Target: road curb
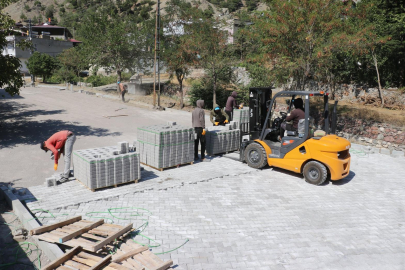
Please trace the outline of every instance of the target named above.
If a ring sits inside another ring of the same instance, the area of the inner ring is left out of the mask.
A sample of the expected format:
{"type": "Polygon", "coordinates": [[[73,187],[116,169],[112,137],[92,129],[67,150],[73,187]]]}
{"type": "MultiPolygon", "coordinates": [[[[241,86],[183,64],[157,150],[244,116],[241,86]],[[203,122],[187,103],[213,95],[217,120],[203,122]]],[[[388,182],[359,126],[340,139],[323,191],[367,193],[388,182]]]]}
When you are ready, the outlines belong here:
{"type": "MultiPolygon", "coordinates": [[[[3,197],[23,224],[28,231],[41,226],[34,218],[24,205],[21,202],[7,187],[2,186],[0,189],[0,198],[3,197]]],[[[39,247],[45,254],[50,261],[53,261],[65,254],[56,244],[53,244],[33,238],[35,242],[39,247]]]]}

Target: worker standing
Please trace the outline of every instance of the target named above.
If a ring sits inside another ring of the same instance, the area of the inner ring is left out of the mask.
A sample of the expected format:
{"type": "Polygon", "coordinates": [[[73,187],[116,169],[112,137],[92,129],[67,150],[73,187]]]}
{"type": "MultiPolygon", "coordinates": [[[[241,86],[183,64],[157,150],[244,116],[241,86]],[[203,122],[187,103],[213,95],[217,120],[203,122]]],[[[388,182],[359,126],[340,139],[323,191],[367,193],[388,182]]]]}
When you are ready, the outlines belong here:
{"type": "Polygon", "coordinates": [[[74,144],[76,140],[76,135],[72,132],[67,130],[63,130],[52,135],[49,139],[45,141],[40,143],[40,148],[46,152],[49,150],[52,151],[54,160],[54,170],[56,171],[58,167],[58,161],[62,152],[64,155],[65,162],[64,167],[64,171],[61,176],[60,183],[65,182],[69,178],[70,170],[71,158],[74,144]]]}
{"type": "Polygon", "coordinates": [[[243,107],[243,103],[239,105],[237,105],[236,96],[237,98],[237,92],[235,91],[233,91],[231,95],[232,96],[229,96],[227,100],[226,105],[225,111],[226,113],[229,117],[228,121],[232,121],[233,117],[233,112],[234,108],[238,109],[242,109],[243,107]]]}
{"type": "Polygon", "coordinates": [[[229,122],[229,117],[227,113],[226,114],[222,108],[222,111],[218,104],[215,104],[214,109],[211,111],[210,116],[210,121],[216,126],[220,125],[224,126],[225,124],[229,122]]]}
{"type": "Polygon", "coordinates": [[[118,81],[119,91],[120,89],[120,94],[122,98],[122,102],[126,103],[125,102],[125,98],[124,98],[126,91],[127,93],[127,87],[128,87],[125,83],[125,86],[122,82],[118,81]]]}
{"type": "Polygon", "coordinates": [[[205,127],[205,113],[203,107],[204,109],[204,101],[202,100],[197,100],[196,104],[197,106],[192,113],[192,125],[194,129],[196,134],[195,145],[195,160],[198,160],[198,152],[199,144],[201,144],[201,160],[205,162],[205,149],[206,143],[205,132],[206,134],[205,127]]]}

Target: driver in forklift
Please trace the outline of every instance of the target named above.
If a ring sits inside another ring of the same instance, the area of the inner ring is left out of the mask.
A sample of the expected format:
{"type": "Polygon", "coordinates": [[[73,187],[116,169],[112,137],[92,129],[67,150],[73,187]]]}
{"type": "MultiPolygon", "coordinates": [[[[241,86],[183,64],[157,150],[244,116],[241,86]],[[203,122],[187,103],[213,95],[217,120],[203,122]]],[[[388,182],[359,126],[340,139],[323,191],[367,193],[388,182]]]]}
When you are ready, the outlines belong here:
{"type": "Polygon", "coordinates": [[[210,120],[213,124],[215,126],[222,125],[220,126],[225,126],[225,124],[229,122],[229,117],[227,113],[222,109],[222,111],[218,104],[215,104],[214,109],[211,111],[210,116],[210,120]]]}
{"type": "Polygon", "coordinates": [[[291,113],[287,114],[287,116],[285,120],[281,125],[280,132],[280,138],[284,137],[285,130],[292,131],[296,131],[298,130],[298,126],[299,120],[304,119],[305,117],[305,111],[303,105],[303,100],[300,98],[298,98],[293,100],[293,104],[295,108],[291,113]],[[288,120],[289,121],[293,121],[292,127],[287,125],[288,120]]]}

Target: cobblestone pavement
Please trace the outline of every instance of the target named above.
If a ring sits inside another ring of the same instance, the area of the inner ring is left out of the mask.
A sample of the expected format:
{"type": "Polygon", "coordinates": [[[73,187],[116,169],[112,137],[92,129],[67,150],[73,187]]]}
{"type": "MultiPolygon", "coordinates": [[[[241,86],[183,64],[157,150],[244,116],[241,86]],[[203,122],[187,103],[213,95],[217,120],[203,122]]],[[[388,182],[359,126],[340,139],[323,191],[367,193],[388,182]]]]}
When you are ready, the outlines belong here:
{"type": "MultiPolygon", "coordinates": [[[[108,221],[124,225],[132,222],[135,228],[141,227],[148,219],[148,224],[141,234],[133,238],[137,242],[162,245],[151,249],[156,253],[167,252],[181,245],[188,239],[187,243],[173,251],[159,256],[163,259],[172,259],[179,269],[405,269],[405,188],[403,182],[405,171],[405,159],[378,154],[367,154],[359,148],[353,150],[351,173],[346,179],[336,182],[329,182],[321,186],[308,185],[299,175],[276,169],[253,170],[235,160],[236,155],[216,158],[210,163],[202,163],[162,172],[155,172],[155,177],[141,183],[93,193],[81,187],[75,182],[64,184],[54,189],[66,189],[65,193],[53,196],[43,193],[42,202],[28,204],[29,208],[45,207],[60,219],[81,214],[86,219],[104,218],[108,221]],[[64,207],[59,207],[58,198],[66,201],[64,207]],[[106,199],[99,199],[99,193],[106,199]],[[136,211],[129,208],[143,208],[136,211]],[[113,215],[107,213],[109,208],[113,215]]],[[[32,194],[38,194],[47,188],[32,187],[32,194]]],[[[49,224],[57,220],[45,218],[42,223],[49,224]]]]}

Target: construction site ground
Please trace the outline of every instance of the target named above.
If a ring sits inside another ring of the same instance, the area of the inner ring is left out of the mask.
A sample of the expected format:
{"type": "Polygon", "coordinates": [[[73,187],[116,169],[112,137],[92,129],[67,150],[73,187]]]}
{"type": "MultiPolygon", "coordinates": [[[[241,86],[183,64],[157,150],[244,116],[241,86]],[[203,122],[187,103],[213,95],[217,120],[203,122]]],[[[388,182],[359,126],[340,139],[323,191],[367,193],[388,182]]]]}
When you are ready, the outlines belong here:
{"type": "MultiPolygon", "coordinates": [[[[136,127],[175,121],[180,124],[191,126],[191,113],[173,110],[158,111],[99,96],[60,91],[56,88],[24,88],[20,98],[7,98],[0,101],[1,124],[0,141],[0,184],[10,184],[16,189],[16,193],[31,211],[35,212],[43,224],[49,224],[71,217],[81,215],[84,219],[95,220],[103,217],[107,222],[123,225],[131,223],[140,231],[133,237],[136,242],[150,245],[154,253],[164,260],[173,260],[178,269],[405,269],[405,187],[403,183],[405,172],[405,158],[373,153],[360,145],[352,145],[351,173],[345,179],[316,186],[306,183],[300,175],[267,167],[262,170],[257,170],[239,162],[237,152],[215,157],[209,162],[201,162],[160,172],[145,166],[139,183],[91,192],[75,180],[48,188],[43,185],[45,178],[53,174],[53,160],[38,147],[40,142],[59,130],[68,129],[78,134],[74,149],[108,146],[124,140],[132,142],[136,139],[136,127]]],[[[63,156],[58,171],[63,169],[63,156]]]]}

